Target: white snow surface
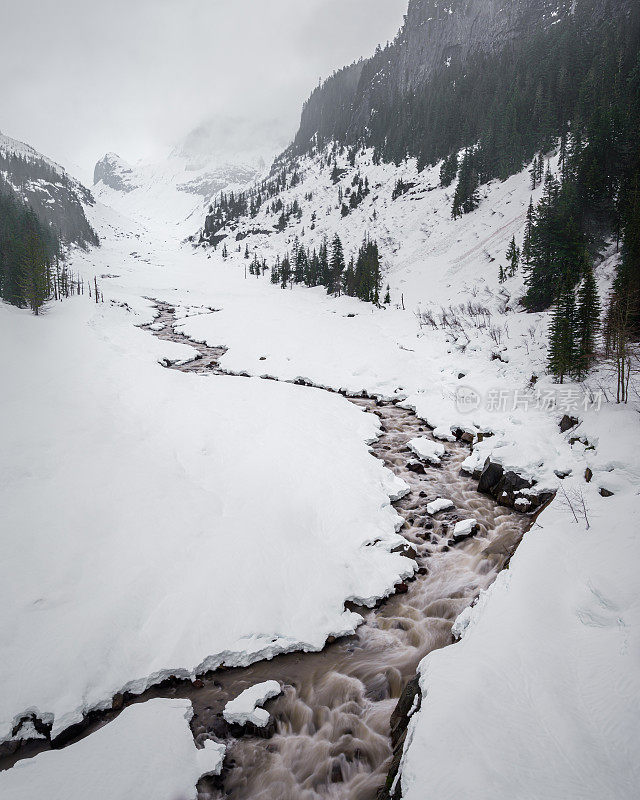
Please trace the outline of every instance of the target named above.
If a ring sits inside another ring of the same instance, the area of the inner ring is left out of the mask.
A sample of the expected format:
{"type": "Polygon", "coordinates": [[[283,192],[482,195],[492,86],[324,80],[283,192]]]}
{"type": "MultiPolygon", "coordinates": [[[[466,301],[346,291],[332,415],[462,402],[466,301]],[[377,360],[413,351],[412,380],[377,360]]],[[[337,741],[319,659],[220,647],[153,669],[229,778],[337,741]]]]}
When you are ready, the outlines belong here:
{"type": "Polygon", "coordinates": [[[434,515],[442,511],[448,510],[454,508],[454,504],[451,500],[443,498],[439,498],[434,501],[430,502],[427,506],[427,514],[434,515]]]}
{"type": "Polygon", "coordinates": [[[8,738],[17,719],[28,712],[53,723],[54,736],[92,708],[109,706],[113,695],[125,689],[136,692],[169,675],[189,677],[220,664],[239,665],[294,649],[320,650],[328,636],[353,632],[362,618],[343,609],[347,598],[372,603],[415,569],[412,561],[390,552],[402,539],[394,532],[400,521],[388,498],[403,492],[405,485],[368,452],[366,444],[377,437],[380,422],[341,397],[314,389],[252,379],[187,375],[159,367],[160,357],[189,358],[192,348],[164,343],[134,326],[153,317],[147,301],[139,302],[140,314],[79,297],[54,306],[39,318],[5,305],[0,306],[2,416],[13,423],[5,427],[0,458],[3,555],[0,565],[0,634],[0,740],[8,738]]]}
{"type": "Polygon", "coordinates": [[[0,795],[7,800],[32,800],[39,797],[51,800],[85,800],[89,797],[100,800],[197,800],[196,784],[203,775],[218,775],[221,770],[225,752],[225,745],[208,740],[201,750],[196,749],[189,725],[192,709],[189,700],[154,700],[142,704],[130,706],[117,719],[86,738],[60,751],[50,751],[20,762],[14,768],[0,773],[0,795]]]}
{"type": "Polygon", "coordinates": [[[279,696],[282,692],[282,687],[278,682],[273,680],[257,684],[246,689],[236,698],[227,703],[223,712],[224,719],[229,723],[244,725],[251,723],[257,727],[264,727],[269,723],[270,714],[262,707],[268,700],[279,696]]]}
{"type": "Polygon", "coordinates": [[[445,447],[440,442],[436,442],[425,437],[422,437],[413,439],[408,442],[408,446],[412,451],[416,455],[422,460],[435,465],[440,464],[441,459],[445,454],[445,447]]]}
{"type": "MultiPolygon", "coordinates": [[[[138,689],[170,673],[191,675],[200,664],[241,663],[293,647],[319,647],[330,632],[353,629],[358,620],[342,611],[347,596],[384,594],[408,565],[390,553],[397,519],[387,501],[407,490],[365,452],[376,425],[337,396],[272,382],[181,375],[157,368],[160,357],[187,358],[189,348],[160,343],[132,326],[151,319],[149,296],[175,304],[181,329],[200,341],[227,346],[224,368],[391,398],[414,410],[431,428],[487,434],[464,465],[472,473],[489,458],[560,494],[525,537],[507,571],[456,626],[462,642],[428,656],[420,668],[424,702],[412,718],[400,783],[407,799],[476,797],[480,800],[630,800],[640,795],[640,602],[638,593],[640,450],[637,404],[589,406],[589,392],[612,383],[606,363],[584,385],[564,385],[579,394],[568,409],[545,371],[548,315],[519,312],[522,274],[498,284],[498,269],[513,234],[520,245],[531,190],[527,171],[483,188],[481,208],[456,222],[450,216],[452,190],[438,187],[438,165],[418,175],[414,163],[376,166],[362,153],[341,181],[347,188],[356,170],[370,179],[371,196],[343,220],[328,168],[312,158],[301,162],[302,182],[282,198],[303,206],[303,218],[282,234],[248,236],[225,263],[218,252],[180,247],[156,225],[146,227],[99,205],[92,212],[105,246],[74,258],[74,268],[98,277],[108,302],[96,309],[83,298],[63,304],[37,320],[13,309],[0,308],[5,385],[0,411],[11,423],[1,449],[4,560],[0,566],[3,609],[0,705],[4,737],[16,716],[32,711],[55,716],[59,728],[129,684],[138,689]],[[339,231],[349,257],[367,232],[380,243],[393,303],[382,310],[349,298],[328,298],[323,289],[281,291],[265,278],[245,277],[244,245],[271,264],[303,234],[307,246],[339,231]],[[444,310],[453,305],[460,327],[420,324],[417,314],[444,310]],[[580,418],[578,429],[562,436],[557,423],[566,410],[580,418]],[[390,195],[399,176],[417,185],[394,203],[390,195]],[[586,502],[588,523],[570,510],[586,502]],[[476,306],[489,310],[490,325],[482,325],[476,306]],[[482,398],[478,404],[460,403],[460,395],[482,398]],[[534,401],[556,392],[554,405],[534,401]]],[[[601,292],[607,292],[618,255],[610,248],[596,271],[601,292]]],[[[272,227],[276,220],[264,210],[235,230],[272,227]]]]}
{"type": "Polygon", "coordinates": [[[459,522],[455,525],[454,530],[453,537],[461,537],[468,536],[473,530],[477,524],[477,519],[467,519],[459,522]]]}

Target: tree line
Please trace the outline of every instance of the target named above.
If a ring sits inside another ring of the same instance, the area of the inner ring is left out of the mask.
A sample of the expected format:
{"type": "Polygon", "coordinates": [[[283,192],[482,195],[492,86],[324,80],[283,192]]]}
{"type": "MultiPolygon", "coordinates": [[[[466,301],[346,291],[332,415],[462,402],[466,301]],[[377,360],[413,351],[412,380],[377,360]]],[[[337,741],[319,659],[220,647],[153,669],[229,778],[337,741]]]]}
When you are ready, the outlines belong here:
{"type": "MultiPolygon", "coordinates": [[[[20,308],[29,308],[38,316],[46,302],[85,293],[85,284],[83,280],[69,271],[62,258],[60,242],[55,232],[40,221],[33,209],[12,193],[0,191],[0,299],[20,308]]],[[[86,292],[98,302],[102,299],[96,278],[93,285],[87,283],[86,292]]]]}
{"type": "MultiPolygon", "coordinates": [[[[330,244],[326,237],[318,248],[304,247],[296,237],[292,252],[278,258],[270,268],[265,259],[260,260],[256,253],[248,268],[249,274],[257,276],[263,275],[270,270],[270,282],[284,289],[289,288],[296,284],[310,287],[323,286],[329,294],[336,296],[345,295],[358,298],[364,301],[379,305],[381,301],[382,275],[379,250],[377,242],[365,236],[357,254],[346,261],[343,245],[339,235],[335,234],[330,244]]],[[[388,286],[383,301],[386,305],[391,302],[388,286]]],[[[249,259],[249,251],[245,249],[245,258],[249,259]]]]}

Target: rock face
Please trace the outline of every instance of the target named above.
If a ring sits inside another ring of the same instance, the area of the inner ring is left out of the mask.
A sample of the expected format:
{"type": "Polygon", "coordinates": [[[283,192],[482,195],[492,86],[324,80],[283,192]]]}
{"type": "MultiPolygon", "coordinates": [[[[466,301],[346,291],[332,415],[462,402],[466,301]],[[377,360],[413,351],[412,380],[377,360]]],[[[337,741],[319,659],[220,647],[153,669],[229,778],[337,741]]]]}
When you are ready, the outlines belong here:
{"type": "Polygon", "coordinates": [[[420,707],[422,697],[419,682],[419,676],[415,675],[406,685],[392,714],[390,722],[391,734],[391,740],[393,748],[393,759],[390,766],[385,786],[378,791],[377,800],[396,800],[401,795],[399,780],[393,792],[391,790],[399,770],[409,723],[411,717],[420,707]]]}
{"type": "Polygon", "coordinates": [[[29,204],[43,224],[54,229],[64,244],[74,243],[84,247],[88,245],[99,246],[99,239],[85,216],[85,207],[94,205],[94,198],[90,191],[58,165],[29,146],[0,133],[0,190],[20,198],[29,204]]]}
{"type": "Polygon", "coordinates": [[[505,471],[501,465],[487,459],[482,472],[479,477],[478,491],[489,495],[502,505],[510,507],[522,512],[536,510],[551,500],[554,494],[548,492],[536,492],[534,482],[525,479],[513,471],[505,471]]]}
{"type": "Polygon", "coordinates": [[[122,159],[116,153],[108,153],[96,163],[94,170],[94,184],[102,183],[118,191],[129,192],[138,188],[134,180],[134,176],[133,169],[122,159]]]}
{"type": "Polygon", "coordinates": [[[453,62],[465,63],[473,54],[491,55],[505,50],[515,41],[529,35],[539,35],[569,16],[584,15],[595,24],[606,15],[620,15],[630,8],[636,0],[493,0],[410,0],[404,24],[392,44],[369,59],[355,63],[337,72],[313,92],[303,109],[299,131],[294,141],[293,152],[306,152],[318,133],[320,138],[356,141],[366,129],[372,117],[381,112],[385,97],[414,93],[453,62]]]}

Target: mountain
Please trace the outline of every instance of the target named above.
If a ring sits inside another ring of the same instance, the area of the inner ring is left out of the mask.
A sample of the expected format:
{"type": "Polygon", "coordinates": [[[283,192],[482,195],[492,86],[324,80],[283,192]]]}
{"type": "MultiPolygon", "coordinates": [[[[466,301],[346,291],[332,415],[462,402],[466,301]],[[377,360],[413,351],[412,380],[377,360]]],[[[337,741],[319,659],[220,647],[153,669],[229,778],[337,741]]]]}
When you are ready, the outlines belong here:
{"type": "Polygon", "coordinates": [[[518,170],[544,142],[548,142],[571,120],[588,113],[589,94],[598,89],[589,85],[595,74],[610,84],[616,72],[634,69],[637,51],[639,7],[635,0],[513,0],[507,3],[496,0],[410,0],[404,24],[394,41],[372,57],[343,68],[315,90],[303,108],[300,127],[289,154],[301,154],[330,140],[349,145],[360,143],[375,146],[382,159],[400,162],[408,155],[416,156],[421,166],[432,163],[455,150],[481,141],[486,149],[489,177],[504,177],[518,170]]]}
{"type": "Polygon", "coordinates": [[[204,123],[193,130],[163,158],[143,161],[133,165],[114,153],[109,153],[97,162],[94,172],[94,185],[97,196],[107,204],[150,225],[156,223],[181,225],[195,214],[200,214],[211,199],[224,190],[236,190],[246,187],[258,178],[285,144],[279,136],[276,125],[261,126],[258,132],[246,121],[221,118],[204,123]]]}
{"type": "Polygon", "coordinates": [[[87,219],[84,208],[95,205],[92,193],[58,164],[39,153],[30,146],[0,133],[0,190],[27,203],[44,226],[50,228],[63,244],[77,244],[83,247],[100,244],[98,238],[87,219]]]}

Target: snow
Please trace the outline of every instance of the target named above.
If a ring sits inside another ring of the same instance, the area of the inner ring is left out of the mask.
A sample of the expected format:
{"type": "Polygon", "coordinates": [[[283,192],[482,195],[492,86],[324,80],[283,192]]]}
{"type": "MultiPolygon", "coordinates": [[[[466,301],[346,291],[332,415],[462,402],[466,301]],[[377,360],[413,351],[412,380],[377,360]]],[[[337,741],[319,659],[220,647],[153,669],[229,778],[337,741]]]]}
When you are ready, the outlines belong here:
{"type": "Polygon", "coordinates": [[[445,454],[445,449],[443,444],[424,437],[409,440],[408,445],[412,452],[422,460],[430,463],[436,465],[440,463],[441,459],[445,454]]]}
{"type": "Polygon", "coordinates": [[[595,484],[579,483],[589,508],[590,528],[575,522],[569,509],[557,501],[544,513],[534,531],[524,539],[509,567],[475,607],[464,612],[453,631],[463,635],[461,643],[428,656],[421,666],[423,704],[410,729],[411,742],[405,753],[402,783],[404,800],[421,800],[427,794],[446,800],[471,796],[484,800],[499,797],[599,800],[603,797],[630,800],[638,796],[640,769],[637,759],[640,676],[636,666],[640,652],[640,608],[637,591],[637,567],[640,551],[636,528],[626,522],[640,515],[640,500],[636,484],[627,483],[625,494],[607,500],[599,497],[595,484]],[[463,759],[454,770],[452,758],[463,759]]]}
{"type": "Polygon", "coordinates": [[[469,536],[477,525],[477,519],[468,519],[459,522],[455,525],[453,534],[454,538],[463,537],[469,536]]]}
{"type": "Polygon", "coordinates": [[[434,428],[433,433],[434,438],[444,441],[452,442],[456,441],[456,437],[452,434],[450,429],[445,426],[434,428]]]}
{"type": "Polygon", "coordinates": [[[260,707],[269,700],[278,696],[282,693],[282,687],[278,682],[273,680],[254,685],[245,690],[236,698],[226,704],[223,713],[224,719],[229,723],[243,725],[250,723],[258,727],[264,727],[268,724],[270,716],[266,710],[260,707]]]}
{"type": "Polygon", "coordinates": [[[117,719],[86,738],[60,751],[50,751],[19,763],[9,771],[0,772],[0,795],[8,800],[32,800],[37,797],[45,797],[49,800],[85,800],[89,797],[101,800],[174,800],[179,797],[185,800],[196,800],[196,784],[203,775],[218,775],[221,770],[226,746],[207,740],[202,750],[196,749],[189,726],[192,710],[189,700],[156,700],[127,708],[117,719]]]}
{"type": "Polygon", "coordinates": [[[430,502],[427,506],[427,514],[434,515],[442,511],[449,510],[454,508],[454,504],[451,500],[443,498],[439,498],[434,501],[430,502]]]}
{"type": "Polygon", "coordinates": [[[414,562],[390,551],[403,539],[394,532],[401,522],[389,501],[406,489],[367,449],[379,432],[379,421],[342,398],[319,390],[251,379],[190,375],[160,368],[160,358],[188,358],[193,348],[160,341],[135,326],[154,317],[148,301],[129,296],[132,311],[80,297],[52,307],[40,318],[5,305],[0,306],[2,417],[13,421],[5,428],[0,459],[0,506],[3,510],[3,556],[0,566],[0,637],[0,740],[8,738],[17,720],[32,713],[52,724],[54,737],[93,708],[110,707],[113,695],[124,690],[136,693],[171,675],[187,678],[221,665],[244,665],[288,650],[320,650],[328,637],[354,632],[362,617],[343,608],[347,598],[370,605],[415,569],[414,562]]]}
{"type": "MultiPolygon", "coordinates": [[[[0,310],[4,386],[0,414],[13,422],[3,440],[1,500],[7,530],[0,573],[2,655],[0,659],[2,736],[7,736],[17,716],[34,712],[60,729],[127,686],[137,691],[171,673],[192,677],[200,668],[245,663],[286,650],[320,648],[328,635],[353,630],[360,619],[344,611],[345,598],[382,596],[412,567],[392,550],[398,521],[388,502],[407,490],[366,452],[377,424],[339,397],[312,389],[250,379],[182,375],[157,367],[159,358],[188,359],[191,348],[161,343],[133,327],[152,318],[148,296],[174,303],[181,329],[197,340],[227,347],[223,368],[393,398],[442,434],[459,428],[479,439],[463,468],[472,473],[490,459],[559,494],[524,538],[506,573],[455,624],[460,643],[432,654],[420,665],[423,705],[412,717],[400,781],[405,800],[475,798],[497,800],[631,800],[639,795],[640,608],[636,576],[640,544],[633,522],[640,517],[640,441],[635,400],[629,407],[590,403],[590,394],[612,383],[606,364],[583,385],[554,386],[545,372],[548,314],[520,314],[521,273],[500,286],[497,271],[512,235],[520,246],[531,189],[527,172],[483,188],[481,208],[457,222],[450,219],[451,190],[437,187],[438,165],[418,175],[414,163],[375,166],[364,152],[342,180],[345,187],[358,169],[370,179],[372,195],[344,220],[336,206],[337,189],[315,159],[302,162],[303,181],[282,198],[302,202],[303,219],[282,234],[250,236],[242,242],[271,263],[305,233],[306,246],[339,231],[348,257],[367,232],[380,243],[393,303],[381,310],[347,297],[329,298],[322,289],[281,291],[265,278],[244,277],[246,263],[239,252],[223,262],[219,252],[177,246],[172,233],[97,205],[94,220],[105,242],[101,250],[75,256],[74,268],[99,277],[108,302],[97,308],[83,298],[60,305],[39,320],[4,306],[0,310]],[[452,306],[461,326],[457,330],[418,320],[425,310],[437,315],[452,306]],[[564,412],[580,417],[580,428],[561,435],[557,421],[564,412]],[[417,186],[394,203],[389,196],[399,176],[417,186]],[[479,304],[491,312],[486,326],[473,309],[479,304]],[[313,232],[311,209],[321,209],[313,232]]],[[[601,292],[607,291],[617,256],[611,248],[597,271],[601,292]]],[[[274,224],[265,211],[233,233],[274,224]]],[[[419,447],[446,447],[423,438],[419,447]]]]}

